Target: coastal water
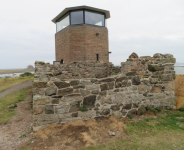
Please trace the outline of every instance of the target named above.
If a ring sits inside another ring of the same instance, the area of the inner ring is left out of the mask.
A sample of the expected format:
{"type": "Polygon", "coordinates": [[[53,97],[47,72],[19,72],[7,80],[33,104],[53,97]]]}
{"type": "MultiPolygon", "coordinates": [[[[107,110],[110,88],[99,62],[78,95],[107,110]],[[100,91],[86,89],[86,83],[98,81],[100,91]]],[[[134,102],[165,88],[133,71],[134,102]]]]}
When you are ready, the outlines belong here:
{"type": "MultiPolygon", "coordinates": [[[[5,77],[18,77],[19,75],[24,73],[25,72],[21,73],[16,73],[12,74],[14,73],[4,74],[0,74],[0,78],[5,77]]],[[[29,73],[33,73],[35,72],[31,72],[29,73]]]]}
{"type": "Polygon", "coordinates": [[[184,74],[184,67],[174,67],[175,73],[176,74],[184,74]]]}

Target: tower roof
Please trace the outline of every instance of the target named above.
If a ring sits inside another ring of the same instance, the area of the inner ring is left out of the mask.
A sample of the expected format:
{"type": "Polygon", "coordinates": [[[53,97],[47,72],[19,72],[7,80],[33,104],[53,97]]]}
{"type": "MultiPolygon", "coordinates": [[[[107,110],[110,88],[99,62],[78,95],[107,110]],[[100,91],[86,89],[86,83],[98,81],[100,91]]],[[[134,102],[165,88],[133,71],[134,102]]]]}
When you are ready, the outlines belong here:
{"type": "Polygon", "coordinates": [[[57,20],[66,13],[71,10],[86,9],[94,11],[101,12],[105,14],[105,19],[111,18],[110,17],[110,12],[106,10],[101,9],[88,6],[84,6],[86,5],[82,6],[70,7],[66,8],[53,19],[52,20],[53,23],[56,23],[57,20]]]}

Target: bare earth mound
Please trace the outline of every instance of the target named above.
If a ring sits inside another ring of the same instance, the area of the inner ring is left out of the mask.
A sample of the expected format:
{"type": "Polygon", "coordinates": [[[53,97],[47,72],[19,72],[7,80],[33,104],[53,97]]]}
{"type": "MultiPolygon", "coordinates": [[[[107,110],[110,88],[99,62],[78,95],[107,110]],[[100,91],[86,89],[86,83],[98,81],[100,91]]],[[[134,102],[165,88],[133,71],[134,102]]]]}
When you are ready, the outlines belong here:
{"type": "Polygon", "coordinates": [[[96,119],[91,119],[87,121],[80,120],[72,122],[69,122],[65,124],[56,124],[50,125],[42,130],[40,130],[35,133],[34,134],[34,139],[35,137],[34,143],[29,146],[29,148],[31,148],[35,150],[47,149],[62,150],[67,150],[79,148],[94,145],[104,144],[107,143],[121,139],[126,138],[126,134],[124,128],[125,126],[121,120],[121,122],[112,117],[108,117],[110,118],[102,118],[95,120],[96,119]],[[116,136],[110,136],[108,131],[115,132],[116,136]]]}

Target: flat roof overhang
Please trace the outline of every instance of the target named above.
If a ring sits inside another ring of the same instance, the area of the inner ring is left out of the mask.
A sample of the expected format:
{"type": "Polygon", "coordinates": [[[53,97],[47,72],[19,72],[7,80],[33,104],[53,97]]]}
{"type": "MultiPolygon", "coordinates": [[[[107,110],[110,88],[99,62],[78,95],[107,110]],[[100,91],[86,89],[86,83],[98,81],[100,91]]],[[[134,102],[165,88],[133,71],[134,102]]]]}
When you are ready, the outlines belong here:
{"type": "Polygon", "coordinates": [[[105,19],[111,18],[110,17],[110,12],[106,10],[103,10],[101,9],[88,6],[78,6],[74,7],[70,7],[66,8],[53,19],[52,20],[53,23],[57,23],[55,22],[66,13],[71,10],[86,9],[94,11],[100,12],[105,14],[105,19]]]}

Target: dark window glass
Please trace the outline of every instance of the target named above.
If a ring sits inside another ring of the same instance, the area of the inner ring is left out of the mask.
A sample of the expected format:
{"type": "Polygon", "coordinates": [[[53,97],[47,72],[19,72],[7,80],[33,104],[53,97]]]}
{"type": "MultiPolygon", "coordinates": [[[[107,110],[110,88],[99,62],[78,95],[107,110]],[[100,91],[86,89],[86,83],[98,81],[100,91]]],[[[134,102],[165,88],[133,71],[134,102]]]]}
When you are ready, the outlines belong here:
{"type": "Polygon", "coordinates": [[[105,16],[102,14],[94,12],[89,11],[85,11],[85,22],[86,24],[90,24],[100,26],[104,26],[105,16]]]}
{"type": "Polygon", "coordinates": [[[56,28],[57,32],[63,29],[69,25],[69,15],[67,12],[67,14],[58,20],[57,20],[56,24],[56,28]]]}
{"type": "Polygon", "coordinates": [[[83,24],[83,11],[81,10],[79,11],[73,11],[70,13],[71,17],[71,24],[83,24]]]}

